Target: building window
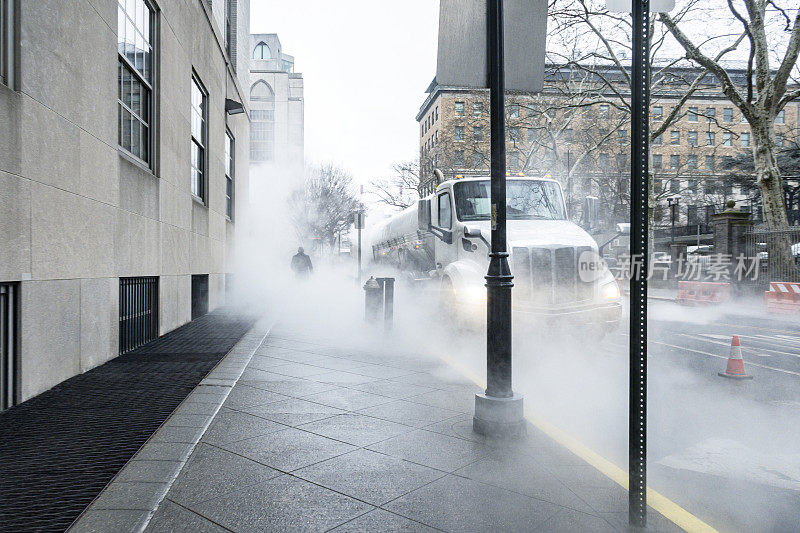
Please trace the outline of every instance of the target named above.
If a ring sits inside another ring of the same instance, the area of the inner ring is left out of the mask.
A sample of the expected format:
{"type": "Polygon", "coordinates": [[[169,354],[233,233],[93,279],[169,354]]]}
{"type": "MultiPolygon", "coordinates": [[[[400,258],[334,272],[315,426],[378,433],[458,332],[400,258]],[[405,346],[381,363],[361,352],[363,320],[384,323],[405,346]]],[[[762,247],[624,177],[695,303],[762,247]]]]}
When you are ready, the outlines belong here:
{"type": "Polygon", "coordinates": [[[512,151],[510,152],[509,153],[509,168],[515,170],[519,168],[519,152],[517,151],[512,151]]]}
{"type": "Polygon", "coordinates": [[[622,129],[618,129],[620,130],[617,130],[617,138],[618,142],[622,144],[627,143],[627,131],[622,129]]]}
{"type": "Polygon", "coordinates": [[[454,129],[454,141],[458,142],[462,142],[465,140],[464,137],[464,127],[462,126],[455,126],[454,129]]]}
{"type": "Polygon", "coordinates": [[[435,121],[438,121],[439,115],[438,106],[436,106],[435,111],[435,121]]]}
{"type": "Polygon", "coordinates": [[[690,170],[696,170],[698,167],[698,156],[693,154],[692,155],[688,155],[687,160],[687,168],[690,170]]]}
{"type": "Polygon", "coordinates": [[[709,170],[715,170],[715,157],[712,155],[706,155],[705,158],[705,168],[709,170]]]}
{"type": "Polygon", "coordinates": [[[483,111],[483,103],[481,102],[474,102],[473,105],[473,116],[478,117],[482,115],[483,111]]]}
{"type": "Polygon", "coordinates": [[[663,107],[661,106],[655,106],[652,108],[653,116],[653,120],[655,121],[659,121],[663,120],[663,107]]]}
{"type": "Polygon", "coordinates": [[[673,145],[680,145],[680,131],[676,130],[674,130],[670,132],[670,144],[673,145]]]}
{"type": "Polygon", "coordinates": [[[574,139],[574,131],[572,128],[568,128],[564,130],[564,137],[566,142],[568,143],[572,143],[574,139]]]}
{"type": "Polygon", "coordinates": [[[601,171],[605,171],[608,167],[609,159],[609,157],[607,153],[600,153],[598,157],[598,164],[600,168],[601,171]]]}
{"type": "Polygon", "coordinates": [[[224,38],[225,48],[228,56],[235,71],[235,65],[232,51],[235,47],[233,41],[235,34],[232,27],[232,15],[235,9],[235,0],[225,0],[224,9],[225,7],[224,17],[225,21],[224,38]]]}
{"type": "Polygon", "coordinates": [[[698,180],[696,179],[692,179],[688,180],[688,187],[690,191],[696,193],[698,190],[698,180]]]}
{"type": "Polygon", "coordinates": [[[688,134],[688,142],[689,146],[693,147],[697,147],[698,145],[698,132],[696,131],[689,131],[688,134]]]}
{"type": "Polygon", "coordinates": [[[688,224],[692,225],[699,224],[698,209],[697,205],[689,205],[687,208],[687,220],[688,224]]]}
{"type": "Polygon", "coordinates": [[[785,124],[785,109],[783,109],[776,114],[775,123],[778,124],[785,124]]]}
{"type": "Polygon", "coordinates": [[[14,2],[11,0],[0,0],[0,83],[4,84],[8,86],[12,86],[13,68],[14,63],[13,44],[16,40],[14,34],[14,27],[13,23],[14,17],[13,12],[14,2]]]}
{"type": "Polygon", "coordinates": [[[748,123],[748,121],[744,113],[742,113],[740,121],[742,123],[748,123]]]}
{"type": "Polygon", "coordinates": [[[723,120],[725,123],[729,123],[733,122],[733,108],[724,108],[723,111],[723,120]]]}
{"type": "Polygon", "coordinates": [[[679,167],[680,161],[679,155],[678,155],[672,154],[674,155],[670,155],[670,169],[676,169],[679,167]]]}
{"type": "Polygon", "coordinates": [[[205,155],[207,135],[207,94],[196,77],[192,75],[191,84],[191,187],[192,194],[205,202],[205,155]]]}
{"type": "Polygon", "coordinates": [[[119,278],[119,353],[122,354],[130,351],[158,337],[159,299],[159,277],[134,277],[132,278],[119,278]]]}
{"type": "Polygon", "coordinates": [[[680,180],[676,179],[671,179],[670,181],[669,179],[670,187],[670,191],[673,193],[679,193],[680,191],[680,180]]]}
{"type": "Polygon", "coordinates": [[[472,157],[472,166],[475,168],[480,168],[483,164],[483,154],[479,152],[473,152],[472,157]]]}
{"type": "Polygon", "coordinates": [[[653,154],[652,158],[653,168],[658,170],[662,169],[663,162],[663,158],[661,154],[653,154]]]}
{"type": "Polygon", "coordinates": [[[714,146],[715,144],[715,132],[711,132],[709,131],[705,133],[706,143],[707,146],[714,146]]]}
{"type": "Polygon", "coordinates": [[[628,165],[627,164],[627,155],[625,154],[617,154],[615,158],[616,159],[617,171],[622,172],[626,170],[628,165]]]}
{"type": "Polygon", "coordinates": [[[263,42],[259,42],[254,49],[253,54],[253,59],[260,60],[267,60],[272,59],[271,52],[267,44],[263,42]]]}
{"type": "Polygon", "coordinates": [[[653,145],[659,146],[662,145],[663,141],[663,139],[662,135],[659,135],[653,138],[653,145]]]}
{"type": "Polygon", "coordinates": [[[784,147],[785,137],[783,134],[776,134],[776,146],[780,147],[784,147]]]}
{"type": "Polygon", "coordinates": [[[225,207],[226,216],[233,221],[234,215],[234,184],[235,162],[235,141],[230,131],[226,131],[225,142],[225,171],[226,185],[225,194],[226,202],[225,207]]]}
{"type": "Polygon", "coordinates": [[[271,161],[274,157],[274,93],[267,83],[262,80],[255,83],[251,88],[251,99],[253,103],[250,115],[251,119],[250,136],[250,161],[255,162],[271,161]]]}
{"type": "Polygon", "coordinates": [[[600,118],[602,119],[606,119],[610,118],[610,106],[607,104],[601,104],[599,107],[600,114],[600,118]]]}
{"type": "Polygon", "coordinates": [[[723,146],[732,146],[732,133],[730,132],[723,132],[723,146]]]}
{"type": "Polygon", "coordinates": [[[706,122],[710,123],[715,121],[716,116],[716,112],[715,108],[706,108],[706,113],[705,111],[706,118],[706,122]]]}
{"type": "Polygon", "coordinates": [[[454,153],[453,161],[454,167],[463,167],[464,165],[464,151],[462,150],[455,150],[454,153]]]}
{"type": "Polygon", "coordinates": [[[509,127],[509,132],[510,140],[514,142],[515,142],[519,141],[520,137],[519,138],[520,128],[518,127],[511,127],[510,129],[509,127]]]}
{"type": "Polygon", "coordinates": [[[750,133],[748,132],[743,132],[740,137],[741,147],[749,147],[750,145],[750,133]]]}
{"type": "Polygon", "coordinates": [[[454,103],[454,112],[456,116],[464,116],[464,102],[462,101],[457,101],[455,102],[454,103]]]}
{"type": "Polygon", "coordinates": [[[282,71],[288,73],[294,73],[294,65],[293,61],[282,59],[282,71]]]}
{"type": "Polygon", "coordinates": [[[510,106],[510,116],[513,118],[518,118],[520,113],[520,105],[517,103],[512,103],[510,106]]]}
{"type": "Polygon", "coordinates": [[[689,122],[698,122],[698,108],[696,107],[690,107],[688,113],[688,118],[689,122]]]}
{"type": "Polygon", "coordinates": [[[119,117],[118,140],[120,147],[143,162],[151,164],[152,129],[153,75],[153,60],[154,10],[150,4],[144,0],[132,0],[118,6],[118,78],[119,86],[118,97],[119,117]]]}
{"type": "Polygon", "coordinates": [[[473,129],[473,138],[474,142],[479,142],[483,141],[483,133],[482,128],[478,126],[474,126],[473,129]]]}
{"type": "MultiPolygon", "coordinates": [[[[18,282],[2,282],[0,286],[0,412],[19,403],[20,399],[20,344],[18,336],[20,325],[20,290],[18,282]]],[[[0,1],[0,6],[4,2],[0,1]]]]}

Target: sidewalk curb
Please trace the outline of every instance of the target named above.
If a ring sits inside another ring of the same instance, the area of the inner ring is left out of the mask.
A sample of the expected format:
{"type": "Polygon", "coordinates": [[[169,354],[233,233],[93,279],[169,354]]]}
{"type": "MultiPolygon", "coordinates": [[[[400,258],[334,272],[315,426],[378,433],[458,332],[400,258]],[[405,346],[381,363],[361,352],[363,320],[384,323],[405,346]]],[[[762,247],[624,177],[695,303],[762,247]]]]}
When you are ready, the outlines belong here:
{"type": "Polygon", "coordinates": [[[262,318],[243,336],[183,401],[72,524],[67,531],[73,533],[108,531],[112,524],[121,527],[130,526],[130,531],[143,532],[191,455],[264,339],[269,335],[274,323],[262,318]]]}

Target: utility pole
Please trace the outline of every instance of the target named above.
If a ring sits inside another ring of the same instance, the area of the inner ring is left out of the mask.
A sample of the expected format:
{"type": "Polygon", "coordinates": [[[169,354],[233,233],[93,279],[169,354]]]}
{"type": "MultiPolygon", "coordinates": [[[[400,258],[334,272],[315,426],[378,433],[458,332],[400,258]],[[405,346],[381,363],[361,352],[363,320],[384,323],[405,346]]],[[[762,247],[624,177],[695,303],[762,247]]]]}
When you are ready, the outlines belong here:
{"type": "Polygon", "coordinates": [[[473,428],[478,434],[506,437],[524,434],[526,428],[523,416],[523,398],[512,391],[512,316],[511,293],[513,285],[513,277],[509,267],[506,236],[506,156],[505,133],[505,74],[503,18],[503,0],[487,0],[487,48],[488,82],[490,94],[491,198],[491,240],[490,263],[486,277],[487,299],[487,387],[485,393],[476,395],[473,428]]]}

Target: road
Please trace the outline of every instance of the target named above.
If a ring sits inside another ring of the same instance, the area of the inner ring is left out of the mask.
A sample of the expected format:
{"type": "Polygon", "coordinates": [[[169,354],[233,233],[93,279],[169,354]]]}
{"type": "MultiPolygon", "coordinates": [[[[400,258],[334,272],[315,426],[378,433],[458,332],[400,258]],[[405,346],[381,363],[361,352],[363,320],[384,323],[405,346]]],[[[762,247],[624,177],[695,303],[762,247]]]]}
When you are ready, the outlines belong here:
{"type": "MultiPolygon", "coordinates": [[[[649,308],[649,386],[648,407],[649,485],[720,531],[798,531],[800,502],[800,320],[783,317],[778,319],[738,309],[736,314],[707,308],[685,308],[673,303],[653,302],[649,308]],[[739,336],[747,373],[755,379],[748,381],[733,381],[717,375],[725,369],[733,334],[739,336]]],[[[574,396],[547,389],[556,402],[543,402],[555,417],[565,412],[563,407],[555,407],[561,402],[574,402],[561,421],[617,464],[626,465],[626,444],[628,336],[620,331],[599,342],[596,360],[571,371],[581,391],[574,396]]],[[[541,398],[539,391],[531,391],[532,398],[541,398]]]]}

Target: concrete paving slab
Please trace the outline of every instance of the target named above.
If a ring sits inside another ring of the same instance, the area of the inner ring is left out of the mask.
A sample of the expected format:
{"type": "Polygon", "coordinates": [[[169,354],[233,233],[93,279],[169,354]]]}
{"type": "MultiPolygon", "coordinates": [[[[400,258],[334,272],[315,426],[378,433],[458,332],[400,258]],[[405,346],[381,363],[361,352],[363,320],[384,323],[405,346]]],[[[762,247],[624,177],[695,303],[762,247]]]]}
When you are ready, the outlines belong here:
{"type": "Polygon", "coordinates": [[[491,531],[496,532],[509,532],[534,531],[536,527],[543,524],[563,508],[553,504],[532,499],[520,494],[452,475],[448,475],[383,506],[388,510],[407,517],[412,517],[424,523],[446,531],[471,532],[491,531]]]}
{"type": "Polygon", "coordinates": [[[153,516],[145,530],[148,533],[220,533],[230,531],[214,523],[187,509],[168,500],[165,500],[153,516]]]}
{"type": "Polygon", "coordinates": [[[258,436],[285,429],[284,425],[253,415],[222,407],[219,412],[203,436],[201,442],[220,445],[258,436]]]}
{"type": "Polygon", "coordinates": [[[211,499],[281,475],[279,471],[223,449],[201,443],[197,447],[167,494],[167,498],[183,505],[189,505],[211,499]]]}
{"type": "Polygon", "coordinates": [[[231,392],[228,396],[223,405],[225,407],[238,410],[257,405],[260,405],[276,401],[286,400],[287,396],[242,384],[238,384],[231,392]]]}
{"type": "Polygon", "coordinates": [[[322,486],[367,502],[374,505],[379,506],[446,475],[445,472],[440,471],[365,449],[359,449],[352,452],[294,471],[294,475],[322,486]]]}
{"type": "Polygon", "coordinates": [[[289,398],[285,400],[250,407],[242,409],[243,412],[247,413],[289,426],[297,426],[339,414],[343,414],[345,411],[324,405],[296,398],[289,398]]]}
{"type": "Polygon", "coordinates": [[[249,487],[237,492],[206,501],[191,508],[201,515],[233,531],[242,532],[291,531],[323,531],[331,529],[373,509],[371,505],[323,488],[295,477],[286,475],[249,487]]]}
{"type": "Polygon", "coordinates": [[[286,472],[307,466],[356,449],[353,445],[292,428],[285,430],[225,445],[225,449],[249,458],[264,465],[286,472]]]}
{"type": "Polygon", "coordinates": [[[143,527],[149,517],[149,511],[139,510],[110,510],[92,509],[85,512],[81,517],[80,521],[70,528],[70,533],[99,533],[137,531],[143,527]]]}
{"type": "Polygon", "coordinates": [[[420,394],[437,390],[435,387],[429,386],[414,385],[390,380],[386,380],[354,385],[350,386],[350,388],[394,398],[399,399],[403,399],[420,394]]]}
{"type": "Polygon", "coordinates": [[[486,456],[491,451],[485,445],[423,430],[417,430],[381,442],[368,447],[368,449],[448,472],[461,468],[486,456]]]}
{"type": "Polygon", "coordinates": [[[415,431],[415,428],[385,420],[354,413],[347,413],[330,417],[314,422],[298,426],[299,429],[358,446],[368,446],[408,432],[415,431]]]}
{"type": "Polygon", "coordinates": [[[394,400],[388,397],[348,388],[339,388],[339,389],[317,393],[302,397],[303,399],[344,410],[353,411],[391,402],[394,400]]]}
{"type": "Polygon", "coordinates": [[[408,519],[381,509],[375,509],[352,520],[332,530],[334,533],[366,533],[370,532],[379,533],[433,533],[437,530],[420,523],[408,519]]]}
{"type": "Polygon", "coordinates": [[[411,402],[407,400],[396,400],[396,401],[383,404],[369,408],[362,409],[358,411],[359,413],[400,423],[411,426],[420,427],[451,418],[459,413],[457,411],[428,406],[411,402]]]}

